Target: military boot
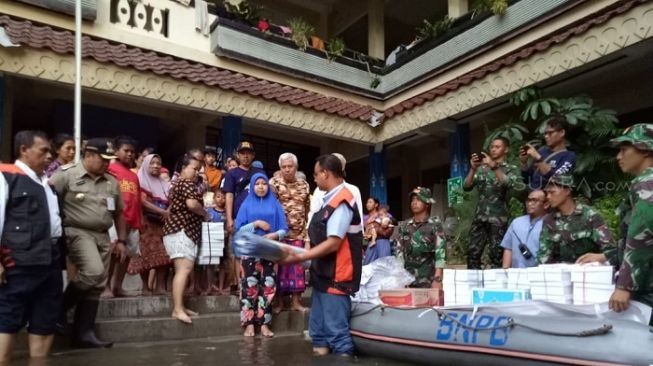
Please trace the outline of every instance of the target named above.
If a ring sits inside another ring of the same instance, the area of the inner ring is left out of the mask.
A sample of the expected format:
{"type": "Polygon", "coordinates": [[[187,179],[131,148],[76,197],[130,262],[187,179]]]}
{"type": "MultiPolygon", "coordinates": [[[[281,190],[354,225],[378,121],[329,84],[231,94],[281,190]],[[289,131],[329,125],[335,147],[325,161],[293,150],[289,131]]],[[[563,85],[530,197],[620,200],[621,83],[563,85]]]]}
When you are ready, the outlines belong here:
{"type": "Polygon", "coordinates": [[[75,313],[75,319],[73,339],[73,347],[80,348],[110,348],[114,344],[111,342],[106,342],[98,339],[95,333],[95,322],[99,305],[99,300],[91,300],[83,299],[78,304],[75,313]]]}

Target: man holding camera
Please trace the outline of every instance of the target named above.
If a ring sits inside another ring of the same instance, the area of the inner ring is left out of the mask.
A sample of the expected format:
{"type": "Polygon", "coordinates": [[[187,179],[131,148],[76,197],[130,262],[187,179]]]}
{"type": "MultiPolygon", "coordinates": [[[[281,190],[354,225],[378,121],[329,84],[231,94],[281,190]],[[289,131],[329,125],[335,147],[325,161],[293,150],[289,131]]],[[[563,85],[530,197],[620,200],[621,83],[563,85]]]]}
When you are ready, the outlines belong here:
{"type": "Polygon", "coordinates": [[[464,182],[464,189],[468,191],[476,187],[479,193],[479,200],[471,229],[467,258],[467,269],[480,269],[482,253],[486,245],[488,245],[491,268],[500,268],[502,264],[503,251],[500,245],[506,229],[508,218],[508,193],[519,179],[519,170],[516,165],[508,164],[505,160],[509,146],[509,141],[502,137],[492,140],[489,154],[484,152],[473,154],[470,162],[471,168],[464,182]]]}
{"type": "Polygon", "coordinates": [[[520,268],[533,267],[537,266],[536,256],[540,245],[540,235],[542,228],[542,219],[548,211],[549,206],[544,191],[540,190],[536,190],[529,193],[526,203],[526,207],[527,215],[522,216],[515,218],[509,227],[500,247],[504,248],[503,257],[503,268],[520,268]]]}
{"type": "Polygon", "coordinates": [[[538,263],[542,264],[555,263],[573,263],[581,256],[587,253],[602,252],[615,246],[614,236],[598,212],[589,206],[574,200],[572,190],[574,186],[573,176],[566,175],[555,175],[550,179],[545,188],[547,199],[552,209],[550,213],[544,217],[540,241],[540,248],[537,255],[538,263]]]}
{"type": "Polygon", "coordinates": [[[521,147],[519,156],[522,175],[531,190],[539,189],[543,189],[550,178],[555,175],[571,173],[574,168],[576,160],[575,152],[567,150],[567,124],[563,117],[554,117],[546,123],[546,127],[544,133],[544,138],[546,145],[538,150],[530,144],[526,144],[521,147]],[[530,158],[532,163],[528,164],[530,158]]]}

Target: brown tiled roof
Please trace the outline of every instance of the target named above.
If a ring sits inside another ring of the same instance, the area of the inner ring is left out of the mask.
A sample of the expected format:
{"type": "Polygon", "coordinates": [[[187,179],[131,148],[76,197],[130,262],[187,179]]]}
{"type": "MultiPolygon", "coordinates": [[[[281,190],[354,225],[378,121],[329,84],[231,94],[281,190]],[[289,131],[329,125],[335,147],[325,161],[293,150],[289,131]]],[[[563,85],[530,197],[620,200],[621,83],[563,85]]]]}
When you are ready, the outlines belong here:
{"type": "Polygon", "coordinates": [[[616,16],[625,13],[635,6],[650,0],[621,0],[610,6],[600,10],[570,25],[507,54],[492,62],[478,68],[464,75],[436,87],[428,91],[398,103],[385,109],[386,120],[413,108],[423,103],[434,99],[468,84],[502,68],[511,65],[520,60],[528,58],[535,53],[543,51],[576,35],[583,33],[592,27],[606,22],[616,16]]]}
{"type": "MultiPolygon", "coordinates": [[[[105,40],[83,36],[82,56],[101,62],[112,63],[125,67],[132,67],[139,70],[186,80],[267,99],[328,113],[363,121],[367,121],[373,111],[372,107],[340,98],[336,98],[294,87],[256,78],[216,67],[189,61],[135,47],[109,42],[105,40]]],[[[74,53],[74,33],[67,30],[56,30],[48,26],[35,24],[29,21],[13,19],[3,14],[0,18],[0,26],[3,26],[12,42],[35,48],[46,48],[58,53],[74,53]]]]}

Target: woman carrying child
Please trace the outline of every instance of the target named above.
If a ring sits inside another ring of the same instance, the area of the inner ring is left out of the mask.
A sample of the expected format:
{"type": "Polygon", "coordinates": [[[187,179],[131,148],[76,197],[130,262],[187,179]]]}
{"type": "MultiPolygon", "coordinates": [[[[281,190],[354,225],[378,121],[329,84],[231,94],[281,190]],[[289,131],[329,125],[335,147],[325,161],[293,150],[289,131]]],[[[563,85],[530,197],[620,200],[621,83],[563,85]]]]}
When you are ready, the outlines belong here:
{"type": "Polygon", "coordinates": [[[366,231],[365,235],[368,239],[369,243],[365,252],[363,263],[364,266],[371,263],[377,259],[391,255],[390,236],[391,238],[394,228],[391,217],[386,206],[382,206],[377,209],[376,217],[370,217],[369,222],[366,227],[366,231]]]}

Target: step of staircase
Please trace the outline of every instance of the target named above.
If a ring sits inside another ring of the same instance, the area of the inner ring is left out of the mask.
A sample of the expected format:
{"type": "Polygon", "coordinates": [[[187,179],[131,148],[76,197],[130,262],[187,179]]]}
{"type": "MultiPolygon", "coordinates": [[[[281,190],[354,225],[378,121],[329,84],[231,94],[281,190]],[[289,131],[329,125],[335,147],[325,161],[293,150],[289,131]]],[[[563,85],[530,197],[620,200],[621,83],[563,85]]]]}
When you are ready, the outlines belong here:
{"type": "MultiPolygon", "coordinates": [[[[153,296],[149,297],[134,297],[101,299],[96,325],[96,329],[100,338],[118,343],[131,342],[145,342],[241,335],[242,331],[240,324],[240,299],[235,296],[194,296],[184,298],[184,303],[187,308],[199,313],[199,317],[193,318],[193,324],[187,325],[171,317],[173,306],[171,296],[153,296]]],[[[273,316],[272,330],[276,332],[301,334],[308,327],[308,314],[289,311],[285,311],[273,316]]]]}
{"type": "MultiPolygon", "coordinates": [[[[173,304],[171,296],[151,296],[147,297],[131,297],[123,298],[101,299],[98,311],[98,320],[111,319],[154,317],[169,317],[172,312],[173,304]]],[[[187,308],[202,314],[211,313],[238,312],[240,308],[238,296],[194,296],[184,298],[184,303],[187,308]]]]}
{"type": "MultiPolygon", "coordinates": [[[[177,340],[196,338],[231,336],[242,334],[243,330],[240,324],[240,312],[221,312],[219,313],[205,313],[193,318],[193,324],[184,324],[168,315],[163,317],[123,318],[99,320],[96,324],[96,330],[100,338],[118,343],[133,342],[145,342],[177,340]]],[[[307,329],[308,319],[307,314],[287,311],[273,316],[272,331],[287,334],[289,333],[301,334],[307,329]]]]}

